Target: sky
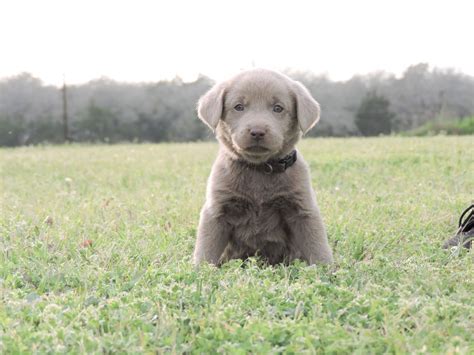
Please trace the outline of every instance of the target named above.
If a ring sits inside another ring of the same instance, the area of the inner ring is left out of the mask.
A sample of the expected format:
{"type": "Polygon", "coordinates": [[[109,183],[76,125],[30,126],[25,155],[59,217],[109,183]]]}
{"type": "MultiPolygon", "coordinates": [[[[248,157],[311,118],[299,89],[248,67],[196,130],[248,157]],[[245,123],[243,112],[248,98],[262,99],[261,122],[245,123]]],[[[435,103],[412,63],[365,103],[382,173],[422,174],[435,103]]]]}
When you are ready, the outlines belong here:
{"type": "Polygon", "coordinates": [[[256,66],[279,70],[305,70],[325,75],[334,80],[346,80],[355,75],[384,70],[399,75],[410,65],[425,62],[433,67],[450,68],[474,76],[474,30],[472,26],[474,0],[429,1],[421,0],[376,1],[372,0],[281,1],[251,0],[229,1],[222,0],[168,1],[118,0],[0,0],[0,79],[28,71],[48,84],[60,85],[65,75],[68,83],[78,84],[104,76],[120,81],[133,82],[166,80],[179,76],[187,81],[195,80],[200,73],[219,81],[243,69],[256,66]]]}

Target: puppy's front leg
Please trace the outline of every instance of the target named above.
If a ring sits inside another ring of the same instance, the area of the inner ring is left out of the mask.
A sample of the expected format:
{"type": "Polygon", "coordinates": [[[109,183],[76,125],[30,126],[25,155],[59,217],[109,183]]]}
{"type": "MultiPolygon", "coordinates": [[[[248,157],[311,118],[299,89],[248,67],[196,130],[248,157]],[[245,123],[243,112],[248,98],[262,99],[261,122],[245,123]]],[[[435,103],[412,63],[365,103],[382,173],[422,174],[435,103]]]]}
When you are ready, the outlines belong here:
{"type": "Polygon", "coordinates": [[[288,224],[292,234],[292,244],[296,255],[307,262],[311,265],[316,263],[327,264],[333,262],[333,258],[332,251],[329,245],[325,228],[317,207],[312,207],[308,213],[298,214],[292,217],[288,224]]]}
{"type": "Polygon", "coordinates": [[[217,265],[222,254],[229,241],[230,231],[230,227],[224,223],[218,221],[213,209],[207,206],[204,206],[201,212],[195,247],[193,260],[195,265],[199,264],[203,261],[217,265]]]}

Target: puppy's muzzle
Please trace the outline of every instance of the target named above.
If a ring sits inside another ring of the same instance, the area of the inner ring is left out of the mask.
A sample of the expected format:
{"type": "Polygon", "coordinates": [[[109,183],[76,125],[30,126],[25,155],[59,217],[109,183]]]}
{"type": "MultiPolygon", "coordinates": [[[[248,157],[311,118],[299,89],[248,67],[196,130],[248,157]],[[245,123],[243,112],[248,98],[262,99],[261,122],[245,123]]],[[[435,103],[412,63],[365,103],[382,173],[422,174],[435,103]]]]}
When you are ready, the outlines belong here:
{"type": "Polygon", "coordinates": [[[257,141],[257,142],[263,140],[265,136],[266,132],[262,129],[254,128],[255,129],[250,129],[249,135],[250,134],[252,140],[257,141]]]}

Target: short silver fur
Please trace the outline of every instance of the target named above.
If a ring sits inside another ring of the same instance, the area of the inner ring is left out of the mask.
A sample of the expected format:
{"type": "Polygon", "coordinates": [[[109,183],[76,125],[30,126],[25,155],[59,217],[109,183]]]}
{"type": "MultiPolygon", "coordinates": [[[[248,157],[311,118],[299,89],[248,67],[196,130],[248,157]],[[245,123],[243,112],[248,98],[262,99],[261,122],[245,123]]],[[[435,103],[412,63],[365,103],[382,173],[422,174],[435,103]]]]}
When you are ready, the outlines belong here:
{"type": "Polygon", "coordinates": [[[270,264],[287,263],[299,258],[310,264],[319,263],[332,263],[333,257],[314,192],[311,186],[308,166],[299,152],[297,162],[283,173],[267,174],[251,167],[269,160],[281,158],[293,150],[300,137],[314,126],[319,119],[320,113],[319,105],[303,85],[280,73],[264,69],[255,69],[242,72],[230,79],[216,85],[198,101],[198,115],[215,133],[220,145],[220,149],[208,180],[206,200],[201,212],[194,254],[194,263],[208,262],[217,265],[232,259],[258,255],[270,264]],[[263,139],[257,143],[250,133],[255,130],[265,133],[263,139]],[[283,112],[274,112],[275,105],[283,106],[283,112]],[[240,103],[245,109],[241,112],[234,108],[240,103]]]}

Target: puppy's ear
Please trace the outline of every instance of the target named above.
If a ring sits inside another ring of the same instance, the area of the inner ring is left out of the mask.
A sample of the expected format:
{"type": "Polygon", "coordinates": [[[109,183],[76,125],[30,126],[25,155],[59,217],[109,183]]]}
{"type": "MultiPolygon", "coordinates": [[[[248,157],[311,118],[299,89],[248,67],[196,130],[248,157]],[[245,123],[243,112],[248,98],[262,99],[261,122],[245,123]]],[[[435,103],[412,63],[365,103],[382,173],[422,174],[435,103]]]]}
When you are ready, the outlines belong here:
{"type": "Polygon", "coordinates": [[[225,90],[223,84],[217,84],[212,88],[203,96],[199,99],[197,108],[198,116],[204,123],[210,127],[213,132],[216,128],[223,114],[225,90]]]}
{"type": "Polygon", "coordinates": [[[313,98],[308,90],[300,83],[295,81],[294,84],[294,90],[296,105],[296,113],[299,124],[304,135],[319,121],[320,115],[320,106],[317,101],[313,98]]]}

